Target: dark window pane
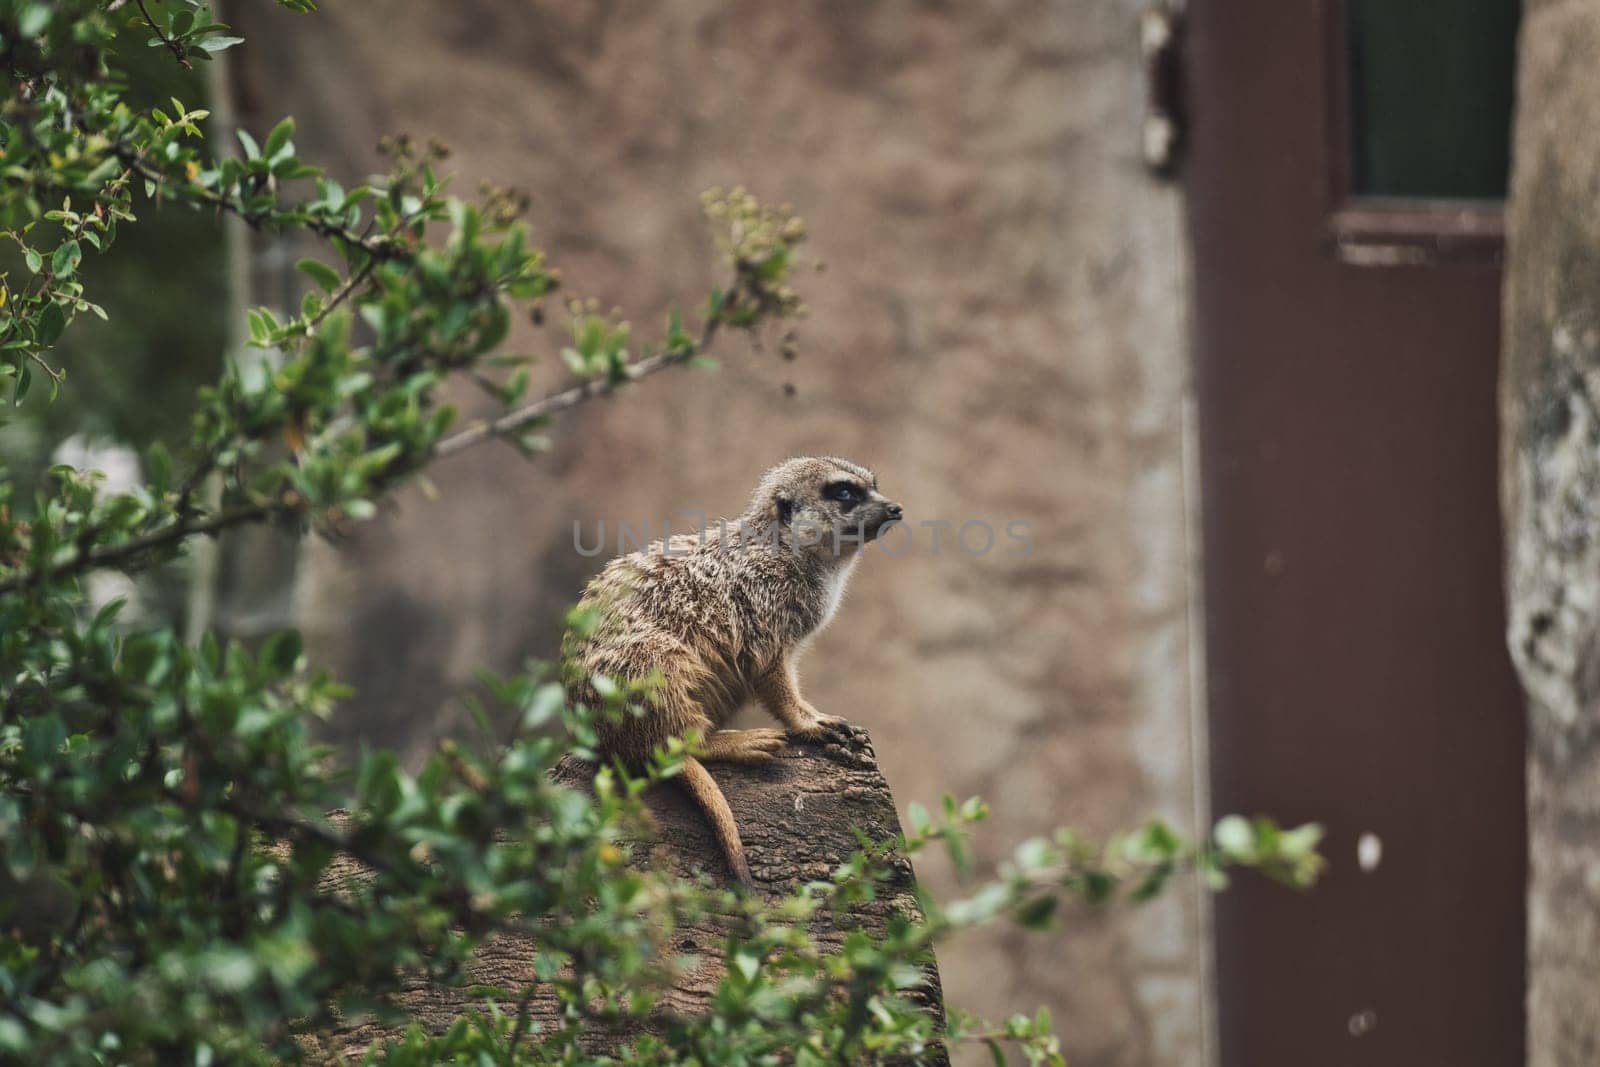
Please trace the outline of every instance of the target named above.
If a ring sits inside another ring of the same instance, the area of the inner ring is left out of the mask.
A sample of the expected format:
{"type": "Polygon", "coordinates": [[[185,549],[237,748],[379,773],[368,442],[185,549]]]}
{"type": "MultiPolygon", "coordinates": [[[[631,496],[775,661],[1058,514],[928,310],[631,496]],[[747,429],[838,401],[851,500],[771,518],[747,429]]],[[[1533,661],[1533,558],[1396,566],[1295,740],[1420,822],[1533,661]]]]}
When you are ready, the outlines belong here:
{"type": "Polygon", "coordinates": [[[1358,195],[1424,198],[1499,199],[1506,191],[1519,0],[1349,0],[1350,121],[1352,190],[1358,195]]]}

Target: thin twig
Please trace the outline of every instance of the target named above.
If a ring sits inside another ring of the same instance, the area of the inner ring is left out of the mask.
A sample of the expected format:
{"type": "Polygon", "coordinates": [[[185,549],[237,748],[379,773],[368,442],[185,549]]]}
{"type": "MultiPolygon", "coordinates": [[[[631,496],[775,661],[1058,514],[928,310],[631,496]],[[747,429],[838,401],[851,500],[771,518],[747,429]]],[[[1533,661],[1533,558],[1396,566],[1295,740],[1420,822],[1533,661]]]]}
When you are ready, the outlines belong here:
{"type": "MultiPolygon", "coordinates": [[[[378,259],[394,259],[404,256],[403,247],[386,238],[375,238],[312,216],[287,218],[285,213],[274,214],[271,210],[252,211],[240,200],[190,182],[184,185],[185,195],[200,202],[233,213],[254,227],[266,223],[301,225],[322,237],[341,240],[378,259]]],[[[179,179],[145,163],[141,154],[124,145],[118,144],[111,149],[135,173],[146,180],[170,187],[179,179]]]]}
{"type": "Polygon", "coordinates": [[[182,45],[168,36],[166,32],[158,25],[150,13],[144,0],[137,0],[137,5],[146,22],[159,38],[173,53],[182,66],[189,70],[193,68],[182,45]]]}
{"type": "Polygon", "coordinates": [[[65,380],[65,371],[51,367],[37,352],[30,350],[26,353],[30,360],[40,367],[58,386],[65,380]]]}
{"type": "Polygon", "coordinates": [[[309,337],[333,310],[345,300],[370,276],[378,261],[377,257],[372,257],[358,270],[350,275],[340,287],[332,293],[327,301],[317,313],[304,324],[304,331],[309,337]]]}
{"type": "MultiPolygon", "coordinates": [[[[595,379],[531,403],[493,420],[481,422],[440,441],[432,448],[431,457],[437,459],[448,457],[485,441],[509,436],[535,422],[578,406],[584,402],[612,394],[621,386],[690,360],[706,351],[714,340],[722,322],[721,315],[712,315],[707,321],[698,342],[686,348],[669,350],[629,363],[625,376],[619,380],[609,378],[595,379]]],[[[736,287],[729,295],[731,301],[737,291],[736,287]]]]}
{"type": "Polygon", "coordinates": [[[145,553],[197,535],[214,534],[238,525],[263,519],[275,513],[291,511],[287,503],[279,506],[252,504],[221,511],[204,518],[170,524],[114,545],[87,551],[80,550],[63,561],[34,572],[19,574],[0,582],[0,595],[16,591],[39,583],[47,579],[101,567],[112,566],[145,553]]]}

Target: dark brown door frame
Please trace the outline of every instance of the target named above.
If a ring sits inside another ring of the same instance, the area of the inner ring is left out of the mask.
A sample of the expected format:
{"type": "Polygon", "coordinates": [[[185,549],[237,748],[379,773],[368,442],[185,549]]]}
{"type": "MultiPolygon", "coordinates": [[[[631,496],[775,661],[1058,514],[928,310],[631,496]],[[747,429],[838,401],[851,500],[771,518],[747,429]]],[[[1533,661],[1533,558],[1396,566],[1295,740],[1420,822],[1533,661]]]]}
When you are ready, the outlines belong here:
{"type": "Polygon", "coordinates": [[[1339,184],[1337,10],[1315,0],[1191,0],[1188,6],[1186,181],[1193,255],[1212,804],[1217,815],[1235,811],[1325,823],[1332,867],[1320,887],[1305,896],[1245,879],[1215,902],[1220,1061],[1226,1067],[1313,1067],[1354,1064],[1416,1067],[1506,1067],[1523,1061],[1525,831],[1522,706],[1504,647],[1495,396],[1499,327],[1498,232],[1482,211],[1440,213],[1349,202],[1339,184]],[[1369,832],[1383,843],[1381,863],[1368,873],[1356,863],[1357,839],[1369,832]]]}

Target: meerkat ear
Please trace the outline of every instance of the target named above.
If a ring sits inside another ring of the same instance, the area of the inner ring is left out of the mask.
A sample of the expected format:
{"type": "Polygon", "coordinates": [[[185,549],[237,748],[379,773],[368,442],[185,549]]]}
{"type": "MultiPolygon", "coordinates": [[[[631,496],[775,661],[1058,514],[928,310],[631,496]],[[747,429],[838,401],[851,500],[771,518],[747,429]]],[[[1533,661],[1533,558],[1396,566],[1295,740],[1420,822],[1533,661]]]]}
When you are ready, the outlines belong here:
{"type": "Polygon", "coordinates": [[[782,525],[788,525],[792,517],[794,506],[793,502],[783,497],[778,497],[775,501],[775,509],[778,522],[782,525]]]}

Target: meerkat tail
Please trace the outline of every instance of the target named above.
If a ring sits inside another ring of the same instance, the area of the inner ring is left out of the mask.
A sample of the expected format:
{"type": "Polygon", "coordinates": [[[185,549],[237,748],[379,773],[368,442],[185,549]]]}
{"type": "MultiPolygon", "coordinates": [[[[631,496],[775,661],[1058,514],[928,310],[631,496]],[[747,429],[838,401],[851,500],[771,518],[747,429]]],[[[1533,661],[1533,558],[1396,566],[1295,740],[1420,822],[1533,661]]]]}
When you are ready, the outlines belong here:
{"type": "Polygon", "coordinates": [[[732,811],[725,796],[714,779],[698,759],[687,757],[682,762],[682,778],[689,792],[710,824],[730,869],[741,884],[747,888],[753,888],[753,883],[746,860],[742,843],[732,811]]]}

